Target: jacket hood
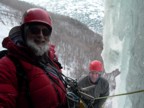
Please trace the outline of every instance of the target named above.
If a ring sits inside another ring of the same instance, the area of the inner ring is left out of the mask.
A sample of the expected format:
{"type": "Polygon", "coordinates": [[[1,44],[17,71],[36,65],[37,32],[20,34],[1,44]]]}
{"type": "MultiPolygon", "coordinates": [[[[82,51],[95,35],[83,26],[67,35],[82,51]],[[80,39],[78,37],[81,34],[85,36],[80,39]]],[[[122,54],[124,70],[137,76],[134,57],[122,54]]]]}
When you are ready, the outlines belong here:
{"type": "Polygon", "coordinates": [[[11,40],[10,37],[8,37],[4,38],[4,40],[2,42],[2,46],[8,50],[8,55],[10,55],[16,57],[16,58],[25,60],[30,62],[34,62],[35,61],[37,57],[36,56],[35,57],[33,53],[29,48],[22,45],[16,45],[16,43],[13,43],[15,42],[11,40]]]}

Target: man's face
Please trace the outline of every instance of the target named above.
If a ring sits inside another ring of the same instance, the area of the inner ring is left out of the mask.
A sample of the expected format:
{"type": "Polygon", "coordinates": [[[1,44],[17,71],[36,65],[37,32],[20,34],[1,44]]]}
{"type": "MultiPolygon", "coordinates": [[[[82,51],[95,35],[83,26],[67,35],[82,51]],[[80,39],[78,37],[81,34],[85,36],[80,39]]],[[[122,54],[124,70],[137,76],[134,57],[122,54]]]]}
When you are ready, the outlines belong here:
{"type": "Polygon", "coordinates": [[[99,77],[100,76],[100,72],[92,71],[90,72],[89,73],[89,77],[91,81],[91,82],[95,83],[99,77]]]}
{"type": "Polygon", "coordinates": [[[33,25],[28,25],[27,31],[26,42],[28,46],[32,49],[37,56],[41,56],[45,53],[48,52],[49,46],[48,47],[49,40],[51,33],[51,31],[47,26],[40,24],[35,25],[37,24],[33,25]]]}

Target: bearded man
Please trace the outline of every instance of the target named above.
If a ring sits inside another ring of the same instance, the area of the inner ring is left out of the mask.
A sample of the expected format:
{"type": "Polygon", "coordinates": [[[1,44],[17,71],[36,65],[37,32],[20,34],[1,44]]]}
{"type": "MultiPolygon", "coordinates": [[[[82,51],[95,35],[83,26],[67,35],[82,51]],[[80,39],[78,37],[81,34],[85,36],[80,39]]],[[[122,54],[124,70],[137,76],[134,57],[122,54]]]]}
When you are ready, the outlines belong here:
{"type": "Polygon", "coordinates": [[[8,52],[7,55],[0,59],[0,108],[61,108],[66,108],[66,94],[65,96],[66,91],[61,76],[61,67],[54,53],[54,47],[49,44],[52,31],[52,23],[51,18],[47,11],[43,9],[39,8],[31,8],[26,11],[23,16],[21,25],[13,28],[11,30],[8,37],[4,38],[3,42],[2,43],[3,47],[7,49],[8,52]],[[13,61],[17,61],[17,65],[15,62],[13,61]],[[20,69],[16,69],[19,68],[20,66],[20,69]]]}

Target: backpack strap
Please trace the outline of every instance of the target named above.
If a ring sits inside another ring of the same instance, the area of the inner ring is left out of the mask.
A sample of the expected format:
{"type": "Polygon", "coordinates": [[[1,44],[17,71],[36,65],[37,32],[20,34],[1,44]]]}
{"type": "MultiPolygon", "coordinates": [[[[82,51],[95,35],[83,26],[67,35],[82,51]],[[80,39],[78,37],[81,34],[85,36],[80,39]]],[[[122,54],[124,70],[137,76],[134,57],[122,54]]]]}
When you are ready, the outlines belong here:
{"type": "Polygon", "coordinates": [[[18,89],[20,93],[22,91],[22,87],[25,81],[26,87],[26,100],[27,98],[29,108],[34,108],[30,94],[30,92],[29,88],[30,90],[29,86],[29,82],[27,78],[26,74],[23,68],[23,67],[18,59],[12,56],[8,56],[10,59],[14,64],[16,68],[16,75],[18,79],[18,89]]]}
{"type": "Polygon", "coordinates": [[[7,55],[8,51],[9,50],[3,50],[1,51],[0,52],[0,58],[1,58],[7,55]]]}

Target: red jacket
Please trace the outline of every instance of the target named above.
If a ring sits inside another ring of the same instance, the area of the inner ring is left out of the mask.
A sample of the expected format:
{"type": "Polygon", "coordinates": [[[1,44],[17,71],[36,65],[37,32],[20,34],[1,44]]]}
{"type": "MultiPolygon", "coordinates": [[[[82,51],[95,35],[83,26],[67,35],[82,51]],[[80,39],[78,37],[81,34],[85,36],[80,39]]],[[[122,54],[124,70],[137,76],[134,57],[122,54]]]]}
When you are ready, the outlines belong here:
{"type": "MultiPolygon", "coordinates": [[[[34,106],[34,108],[57,108],[61,107],[60,104],[66,105],[66,97],[64,84],[62,82],[59,78],[51,74],[51,75],[54,79],[54,80],[58,82],[59,86],[54,82],[45,74],[44,70],[39,67],[35,65],[33,65],[36,61],[37,63],[37,58],[32,55],[32,52],[31,52],[27,49],[23,47],[19,47],[14,44],[9,38],[5,38],[2,45],[10,51],[9,55],[16,57],[20,62],[22,66],[23,67],[29,82],[29,89],[32,102],[34,106]],[[60,99],[57,98],[59,97],[60,99]]],[[[28,102],[26,96],[26,88],[24,84],[20,93],[18,90],[18,80],[16,74],[16,68],[13,62],[6,56],[0,59],[0,108],[28,108],[28,102]]],[[[55,67],[58,67],[56,65],[55,63],[55,67]]]]}

